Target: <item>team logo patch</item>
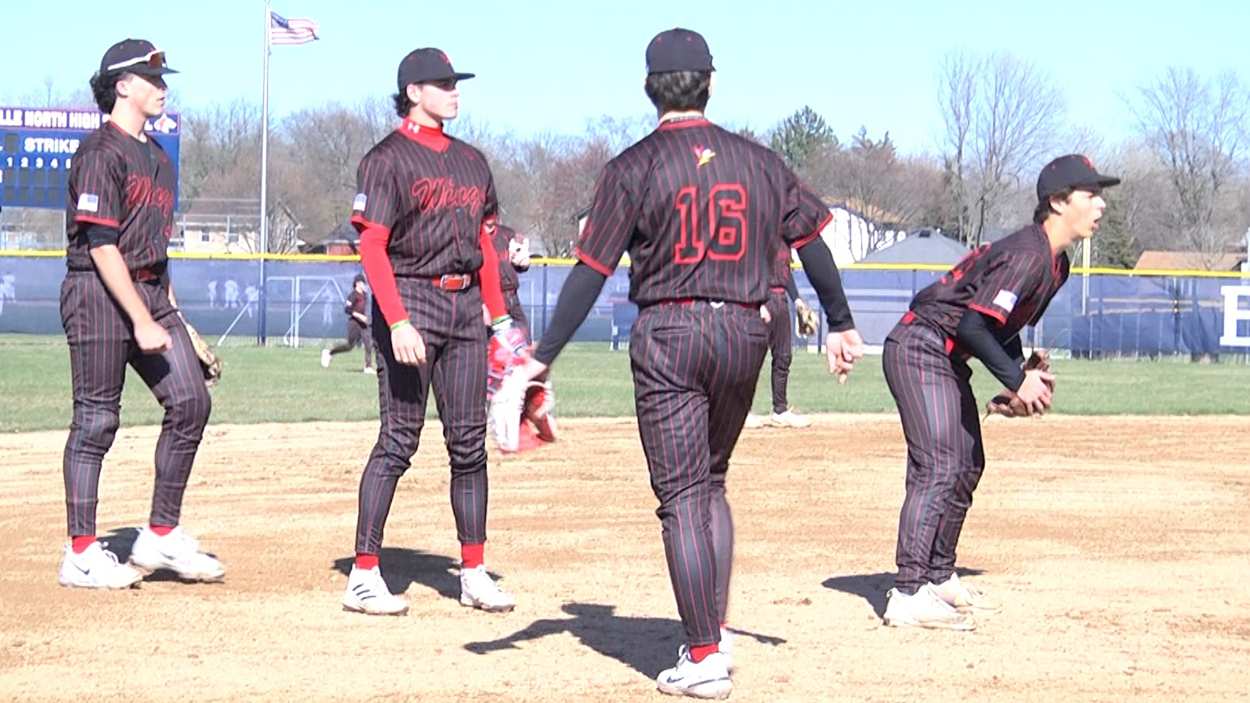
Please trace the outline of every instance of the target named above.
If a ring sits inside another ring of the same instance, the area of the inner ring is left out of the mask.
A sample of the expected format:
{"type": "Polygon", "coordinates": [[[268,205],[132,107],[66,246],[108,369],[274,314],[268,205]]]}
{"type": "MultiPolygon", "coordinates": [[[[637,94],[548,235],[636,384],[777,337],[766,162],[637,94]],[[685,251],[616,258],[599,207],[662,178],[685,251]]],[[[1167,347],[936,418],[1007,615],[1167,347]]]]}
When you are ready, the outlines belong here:
{"type": "Polygon", "coordinates": [[[701,145],[697,145],[691,148],[697,161],[697,168],[705,165],[711,161],[716,155],[714,151],[701,145]]]}
{"type": "Polygon", "coordinates": [[[363,193],[359,193],[355,195],[352,209],[355,211],[364,211],[367,203],[367,195],[363,193]]]}
{"type": "Polygon", "coordinates": [[[79,196],[76,208],[79,212],[98,212],[99,200],[99,196],[94,194],[88,194],[84,193],[79,196]]]}
{"type": "Polygon", "coordinates": [[[1013,310],[1019,296],[1008,290],[1000,290],[993,300],[993,304],[1005,310],[1009,313],[1013,310]]]}

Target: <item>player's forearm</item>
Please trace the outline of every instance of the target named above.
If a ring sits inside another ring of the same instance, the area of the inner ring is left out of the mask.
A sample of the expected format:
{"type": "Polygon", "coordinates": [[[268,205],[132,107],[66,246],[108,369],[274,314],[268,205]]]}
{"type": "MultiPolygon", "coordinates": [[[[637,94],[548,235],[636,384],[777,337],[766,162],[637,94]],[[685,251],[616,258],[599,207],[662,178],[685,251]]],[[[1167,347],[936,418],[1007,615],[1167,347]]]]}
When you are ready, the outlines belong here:
{"type": "Polygon", "coordinates": [[[392,326],[408,321],[408,314],[403,305],[394,275],[394,270],[387,253],[389,233],[379,228],[367,228],[361,234],[359,248],[365,276],[386,322],[392,326]]]}
{"type": "Polygon", "coordinates": [[[364,315],[360,313],[353,312],[352,317],[356,319],[360,324],[364,325],[368,325],[368,318],[364,315]]]}
{"type": "Polygon", "coordinates": [[[822,239],[817,238],[798,249],[798,255],[810,282],[815,291],[825,313],[830,332],[840,332],[855,328],[855,323],[842,284],[840,276],[830,251],[822,239]]]}
{"type": "Polygon", "coordinates": [[[483,263],[478,273],[481,290],[482,301],[488,311],[492,321],[497,320],[508,315],[507,308],[502,291],[500,273],[500,266],[499,255],[488,232],[483,228],[480,232],[480,245],[483,255],[483,263]]]}
{"type": "Polygon", "coordinates": [[[561,290],[550,326],[546,330],[533,356],[538,361],[549,367],[588,315],[599,295],[607,277],[583,263],[578,262],[572,270],[561,290]]]}
{"type": "Polygon", "coordinates": [[[129,270],[118,248],[113,245],[101,245],[90,248],[90,255],[98,273],[106,288],[126,313],[134,325],[152,322],[151,313],[139,295],[131,278],[129,270]]]}
{"type": "Polygon", "coordinates": [[[980,360],[990,372],[997,379],[1008,389],[1014,391],[1018,390],[1023,382],[1025,376],[1020,363],[1014,360],[1009,352],[997,339],[989,327],[990,319],[981,313],[969,309],[964,314],[956,330],[956,341],[962,349],[980,360]]]}
{"type": "Polygon", "coordinates": [[[791,301],[798,301],[799,296],[796,284],[793,275],[786,275],[786,279],[784,287],[788,296],[791,301]]]}
{"type": "Polygon", "coordinates": [[[1022,340],[1018,334],[1004,344],[1004,349],[1016,364],[1023,366],[1025,360],[1023,352],[1022,340]]]}

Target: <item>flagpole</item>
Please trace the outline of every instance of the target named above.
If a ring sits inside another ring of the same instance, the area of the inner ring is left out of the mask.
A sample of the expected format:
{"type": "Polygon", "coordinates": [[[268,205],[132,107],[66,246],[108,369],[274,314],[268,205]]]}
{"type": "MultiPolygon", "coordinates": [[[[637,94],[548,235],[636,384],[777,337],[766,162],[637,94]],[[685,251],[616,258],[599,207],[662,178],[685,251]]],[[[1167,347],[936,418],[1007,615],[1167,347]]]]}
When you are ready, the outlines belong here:
{"type": "Polygon", "coordinates": [[[259,323],[257,335],[259,345],[264,346],[266,342],[266,321],[267,299],[266,259],[269,251],[269,226],[267,214],[268,191],[267,186],[269,107],[269,64],[271,49],[271,14],[270,1],[266,0],[264,22],[264,53],[263,58],[261,156],[260,191],[260,283],[258,319],[259,323]]]}

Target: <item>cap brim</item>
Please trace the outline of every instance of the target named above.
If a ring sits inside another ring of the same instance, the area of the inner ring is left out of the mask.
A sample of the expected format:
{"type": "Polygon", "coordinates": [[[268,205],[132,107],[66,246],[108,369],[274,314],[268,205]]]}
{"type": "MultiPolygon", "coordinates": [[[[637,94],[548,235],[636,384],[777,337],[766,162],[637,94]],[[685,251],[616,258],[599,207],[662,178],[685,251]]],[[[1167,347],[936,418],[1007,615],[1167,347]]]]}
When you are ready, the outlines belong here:
{"type": "Polygon", "coordinates": [[[134,66],[121,69],[124,72],[153,77],[177,73],[179,72],[169,67],[152,67],[143,65],[141,66],[134,66]]]}
{"type": "Polygon", "coordinates": [[[473,78],[477,75],[473,73],[454,73],[452,77],[459,81],[460,80],[465,80],[473,78]]]}

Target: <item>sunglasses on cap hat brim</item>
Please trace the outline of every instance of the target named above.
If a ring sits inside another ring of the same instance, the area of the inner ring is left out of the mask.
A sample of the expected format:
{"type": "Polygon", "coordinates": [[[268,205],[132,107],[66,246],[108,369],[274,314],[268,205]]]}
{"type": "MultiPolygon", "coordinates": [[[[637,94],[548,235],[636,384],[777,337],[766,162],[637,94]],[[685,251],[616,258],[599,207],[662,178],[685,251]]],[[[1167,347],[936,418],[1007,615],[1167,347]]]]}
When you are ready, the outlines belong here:
{"type": "Polygon", "coordinates": [[[106,71],[125,71],[150,75],[160,75],[178,72],[166,66],[165,53],[162,49],[154,49],[146,54],[123,61],[111,64],[106,67],[106,71]]]}

